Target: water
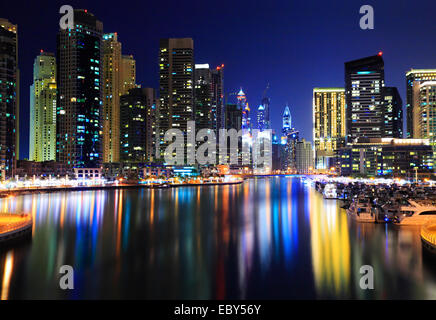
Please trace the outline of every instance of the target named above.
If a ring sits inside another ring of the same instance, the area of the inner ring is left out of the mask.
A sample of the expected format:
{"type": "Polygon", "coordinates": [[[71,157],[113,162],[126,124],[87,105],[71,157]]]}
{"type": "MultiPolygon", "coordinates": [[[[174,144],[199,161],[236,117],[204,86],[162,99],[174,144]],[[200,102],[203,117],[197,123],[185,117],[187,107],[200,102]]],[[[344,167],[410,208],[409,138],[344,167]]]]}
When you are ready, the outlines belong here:
{"type": "Polygon", "coordinates": [[[34,194],[0,200],[0,212],[31,212],[34,218],[33,240],[13,249],[0,251],[0,289],[2,299],[47,299],[130,298],[163,299],[237,299],[243,298],[318,299],[383,299],[396,298],[419,299],[436,299],[436,266],[423,254],[418,229],[374,224],[358,224],[348,219],[346,213],[335,200],[324,200],[320,194],[297,178],[272,177],[251,179],[240,185],[227,186],[187,187],[159,190],[140,189],[34,194]],[[75,289],[70,291],[59,289],[60,265],[72,265],[75,271],[75,289]],[[358,271],[362,265],[371,265],[374,269],[374,290],[362,290],[359,285],[361,275],[358,271]]]}

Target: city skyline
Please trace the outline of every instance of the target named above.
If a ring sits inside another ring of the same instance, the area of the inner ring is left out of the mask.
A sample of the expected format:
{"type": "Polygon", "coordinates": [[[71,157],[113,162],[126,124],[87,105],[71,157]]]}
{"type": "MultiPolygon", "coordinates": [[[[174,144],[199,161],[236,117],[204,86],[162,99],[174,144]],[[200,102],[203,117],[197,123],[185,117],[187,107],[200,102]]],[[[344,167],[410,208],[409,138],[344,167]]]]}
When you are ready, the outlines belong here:
{"type": "MultiPolygon", "coordinates": [[[[270,82],[268,94],[271,100],[271,121],[273,130],[280,131],[282,113],[287,101],[303,138],[312,141],[312,126],[310,112],[312,105],[312,91],[314,87],[343,87],[344,62],[375,54],[380,51],[384,52],[387,84],[398,87],[402,101],[406,100],[405,74],[409,69],[430,68],[434,66],[433,55],[435,44],[419,41],[412,36],[419,29],[421,33],[431,35],[430,28],[422,28],[431,24],[431,15],[424,9],[417,19],[413,6],[404,2],[392,9],[385,0],[375,5],[376,30],[364,31],[359,28],[359,4],[324,4],[315,0],[311,4],[285,4],[280,12],[270,10],[269,6],[249,8],[244,1],[233,5],[223,4],[220,11],[225,13],[224,21],[231,20],[238,11],[245,9],[251,13],[243,23],[233,23],[231,27],[223,24],[222,29],[225,34],[210,39],[206,37],[213,26],[206,24],[205,28],[196,28],[195,23],[180,25],[182,21],[172,12],[168,12],[168,18],[172,23],[164,24],[155,21],[165,17],[159,5],[150,4],[150,12],[160,12],[146,21],[135,18],[135,4],[125,12],[129,19],[116,14],[115,10],[104,11],[95,5],[79,2],[72,4],[74,8],[86,8],[104,23],[104,32],[117,32],[123,44],[123,51],[134,56],[137,62],[137,82],[143,86],[157,88],[158,76],[156,61],[158,56],[159,39],[167,37],[192,37],[196,45],[195,63],[208,63],[212,66],[226,64],[225,92],[236,91],[242,86],[250,104],[255,110],[261,102],[263,91],[270,82]],[[258,27],[252,28],[256,21],[256,17],[263,9],[272,13],[267,33],[258,27]],[[318,53],[313,42],[323,43],[338,35],[346,36],[347,41],[339,41],[334,50],[332,45],[318,53]],[[389,11],[398,16],[410,15],[410,29],[390,19],[389,11]],[[304,26],[313,37],[310,42],[294,32],[299,25],[304,26]],[[309,12],[316,16],[318,11],[327,13],[310,24],[303,21],[302,17],[309,12]],[[335,17],[341,17],[341,27],[333,22],[335,17]],[[258,50],[255,45],[256,41],[267,45],[258,50]],[[418,41],[422,50],[412,50],[418,41]],[[159,27],[150,29],[149,23],[159,27]],[[325,9],[312,12],[314,8],[325,9]],[[341,28],[344,23],[350,28],[341,28]],[[243,46],[248,49],[239,52],[243,46]],[[393,35],[386,39],[385,34],[393,35]],[[251,40],[255,34],[257,40],[251,40]],[[352,39],[358,36],[359,41],[352,39]]],[[[32,63],[40,50],[55,52],[55,38],[58,30],[59,8],[55,3],[46,7],[44,12],[30,4],[29,11],[39,13],[35,17],[28,15],[13,4],[3,10],[5,17],[18,26],[19,34],[19,62],[21,71],[20,132],[20,158],[27,158],[29,91],[24,89],[31,85],[32,75],[32,63]],[[35,19],[39,19],[35,29],[35,19]]],[[[194,20],[200,17],[202,5],[196,2],[197,10],[192,13],[194,20]]],[[[213,7],[208,6],[210,20],[218,19],[213,7]]],[[[430,1],[421,1],[420,10],[430,5],[430,1]]]]}

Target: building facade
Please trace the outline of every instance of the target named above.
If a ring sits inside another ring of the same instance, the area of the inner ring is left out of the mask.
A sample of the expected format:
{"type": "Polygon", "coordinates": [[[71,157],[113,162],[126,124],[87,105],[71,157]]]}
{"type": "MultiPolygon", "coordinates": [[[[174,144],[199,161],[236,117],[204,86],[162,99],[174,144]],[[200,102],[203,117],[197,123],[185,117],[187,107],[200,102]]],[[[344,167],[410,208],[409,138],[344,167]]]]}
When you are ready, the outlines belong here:
{"type": "Polygon", "coordinates": [[[0,19],[0,129],[0,179],[3,180],[14,175],[14,171],[16,166],[16,162],[19,152],[19,134],[18,130],[19,124],[19,80],[18,57],[18,47],[17,26],[4,19],[0,19]]]}
{"type": "Polygon", "coordinates": [[[428,81],[420,84],[419,106],[418,119],[416,129],[416,134],[422,139],[429,139],[434,151],[434,156],[436,153],[436,81],[428,81]]]}
{"type": "Polygon", "coordinates": [[[158,155],[163,159],[165,148],[168,144],[164,139],[166,131],[170,129],[180,129],[186,137],[188,133],[187,122],[194,120],[194,46],[193,39],[189,38],[169,39],[160,39],[159,62],[159,92],[160,102],[157,119],[158,135],[158,155]]]}
{"type": "Polygon", "coordinates": [[[212,129],[212,97],[213,93],[212,78],[212,74],[208,64],[195,64],[195,87],[194,91],[195,101],[195,116],[196,130],[207,129],[212,129]]]}
{"type": "Polygon", "coordinates": [[[313,93],[313,138],[315,150],[315,168],[318,170],[328,170],[335,165],[336,151],[340,148],[344,147],[346,135],[345,100],[345,88],[314,88],[313,93]]]}
{"type": "Polygon", "coordinates": [[[362,137],[374,138],[382,136],[383,117],[382,96],[382,87],[384,87],[384,63],[381,52],[377,55],[364,58],[345,63],[345,85],[347,142],[351,143],[355,138],[362,137]]]}
{"type": "Polygon", "coordinates": [[[382,133],[382,137],[403,138],[403,109],[402,100],[398,91],[397,87],[382,87],[382,104],[383,116],[382,133]]]}
{"type": "Polygon", "coordinates": [[[56,161],[56,109],[57,97],[56,74],[56,59],[53,53],[40,52],[42,53],[35,58],[33,72],[33,83],[30,89],[30,118],[29,127],[30,131],[29,138],[29,160],[39,162],[52,161],[56,161]]]}
{"type": "Polygon", "coordinates": [[[103,135],[102,140],[103,162],[120,162],[120,98],[122,81],[121,80],[122,46],[118,39],[117,33],[103,34],[103,40],[102,44],[103,50],[103,104],[102,117],[103,135]]]}
{"type": "Polygon", "coordinates": [[[225,121],[224,116],[225,118],[224,101],[224,64],[220,65],[222,66],[218,66],[214,69],[211,69],[212,91],[212,99],[211,103],[212,103],[211,109],[212,117],[212,129],[216,131],[225,127],[225,121]]]}
{"type": "Polygon", "coordinates": [[[121,96],[120,102],[121,116],[120,128],[121,134],[120,138],[121,148],[121,161],[127,163],[146,163],[154,161],[155,124],[156,102],[156,94],[154,88],[134,88],[129,90],[129,94],[121,96]]]}
{"type": "Polygon", "coordinates": [[[75,25],[73,29],[60,30],[57,37],[57,83],[58,87],[57,108],[57,161],[64,163],[72,167],[85,168],[99,168],[102,162],[102,139],[100,133],[102,129],[101,119],[102,115],[102,95],[103,91],[102,78],[102,38],[103,24],[93,15],[85,10],[74,10],[74,17],[75,25]]]}
{"type": "Polygon", "coordinates": [[[136,61],[132,55],[122,55],[120,65],[120,73],[119,77],[120,85],[119,84],[120,91],[120,95],[128,94],[128,91],[139,86],[136,83],[136,61]]]}
{"type": "Polygon", "coordinates": [[[428,139],[407,139],[385,138],[359,138],[351,145],[339,150],[339,171],[341,175],[348,176],[372,176],[401,177],[411,179],[418,175],[420,177],[431,177],[433,173],[433,152],[428,139]]]}
{"type": "Polygon", "coordinates": [[[282,119],[282,131],[284,135],[288,134],[286,133],[292,130],[292,118],[288,104],[287,106],[286,104],[282,119]]]}
{"type": "Polygon", "coordinates": [[[298,174],[308,174],[313,172],[313,167],[314,161],[312,145],[310,141],[306,141],[305,139],[302,139],[296,143],[296,170],[298,174]]]}
{"type": "Polygon", "coordinates": [[[410,69],[406,74],[407,101],[406,102],[406,138],[421,138],[421,130],[419,126],[421,111],[421,98],[420,85],[424,82],[432,81],[436,81],[436,69],[410,69]]]}

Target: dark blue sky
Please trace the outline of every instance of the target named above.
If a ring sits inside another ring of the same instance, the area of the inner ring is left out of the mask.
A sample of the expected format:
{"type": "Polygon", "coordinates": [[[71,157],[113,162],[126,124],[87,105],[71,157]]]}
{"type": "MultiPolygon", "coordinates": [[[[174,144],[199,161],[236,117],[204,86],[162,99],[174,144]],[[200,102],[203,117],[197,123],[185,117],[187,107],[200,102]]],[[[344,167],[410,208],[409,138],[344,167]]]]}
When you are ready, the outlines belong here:
{"type": "Polygon", "coordinates": [[[40,49],[55,52],[59,18],[59,7],[63,4],[69,4],[76,8],[86,8],[104,22],[104,32],[117,32],[125,54],[133,54],[137,61],[137,82],[145,86],[158,87],[158,73],[157,62],[159,39],[167,37],[194,37],[196,63],[225,64],[225,90],[230,93],[243,87],[252,109],[257,109],[266,84],[270,82],[271,113],[273,128],[280,130],[282,114],[285,104],[289,103],[295,127],[300,130],[303,138],[312,139],[312,88],[319,86],[344,86],[344,62],[384,51],[386,85],[398,87],[405,102],[405,71],[411,68],[436,68],[436,0],[380,0],[376,1],[338,0],[236,1],[175,1],[35,1],[16,0],[0,2],[0,15],[19,25],[19,54],[21,74],[21,157],[27,157],[28,141],[29,87],[32,81],[32,63],[40,49]],[[366,4],[373,5],[375,12],[375,30],[364,30],[359,29],[359,7],[366,4]]]}

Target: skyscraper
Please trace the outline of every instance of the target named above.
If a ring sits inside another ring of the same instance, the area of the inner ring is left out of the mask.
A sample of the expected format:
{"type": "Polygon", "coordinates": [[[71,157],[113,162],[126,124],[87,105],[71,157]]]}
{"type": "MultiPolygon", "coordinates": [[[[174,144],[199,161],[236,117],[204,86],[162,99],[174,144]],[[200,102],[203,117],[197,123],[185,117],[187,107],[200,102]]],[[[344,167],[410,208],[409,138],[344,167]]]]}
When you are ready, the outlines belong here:
{"type": "Polygon", "coordinates": [[[13,176],[19,151],[19,145],[18,141],[19,135],[18,130],[19,126],[19,82],[17,26],[4,19],[0,19],[0,128],[0,179],[4,179],[13,176]]]}
{"type": "Polygon", "coordinates": [[[102,141],[103,143],[103,163],[115,162],[119,162],[120,158],[120,103],[121,85],[125,85],[120,80],[122,58],[121,57],[121,44],[118,40],[117,33],[103,34],[103,71],[103,110],[102,115],[103,137],[102,141]]]}
{"type": "Polygon", "coordinates": [[[419,126],[421,110],[420,99],[420,86],[423,82],[432,81],[436,81],[436,69],[412,69],[406,73],[407,98],[406,105],[406,126],[407,124],[406,138],[419,138],[421,135],[421,130],[419,126]]]}
{"type": "Polygon", "coordinates": [[[271,128],[270,115],[270,100],[268,96],[267,98],[267,92],[269,89],[269,82],[268,84],[264,91],[263,96],[261,103],[261,105],[263,108],[262,112],[263,116],[263,124],[262,126],[263,130],[269,129],[271,128]]]}
{"type": "Polygon", "coordinates": [[[30,121],[29,126],[30,130],[29,139],[29,160],[41,162],[44,161],[56,161],[56,103],[57,99],[56,72],[56,59],[53,53],[42,52],[35,58],[33,74],[33,83],[30,89],[30,121]]]}
{"type": "MultiPolygon", "coordinates": [[[[240,104],[226,104],[225,111],[224,119],[225,129],[228,130],[233,129],[239,132],[242,128],[242,121],[243,113],[240,104]]],[[[230,159],[230,155],[234,154],[233,155],[237,154],[239,164],[243,163],[242,162],[242,138],[238,138],[238,146],[232,146],[228,140],[227,143],[227,153],[223,160],[220,156],[220,163],[228,163],[230,159]]]]}
{"type": "Polygon", "coordinates": [[[71,166],[81,168],[99,168],[102,160],[100,132],[102,128],[101,124],[102,98],[103,87],[102,82],[102,36],[103,24],[92,14],[84,10],[74,10],[74,19],[75,25],[73,29],[60,30],[57,37],[57,76],[58,92],[57,115],[57,160],[71,166]]]}
{"type": "Polygon", "coordinates": [[[263,104],[260,104],[257,111],[257,126],[258,128],[261,132],[265,130],[266,128],[266,119],[265,121],[266,116],[265,112],[265,108],[263,104]]]}
{"type": "Polygon", "coordinates": [[[383,118],[382,133],[382,137],[403,138],[403,117],[402,100],[398,91],[397,87],[382,87],[382,102],[383,118]]]}
{"type": "Polygon", "coordinates": [[[283,135],[281,139],[281,143],[283,146],[281,158],[282,160],[282,170],[296,173],[297,168],[296,165],[296,151],[297,143],[299,140],[299,131],[295,130],[292,126],[292,118],[290,110],[287,104],[283,113],[282,122],[282,131],[283,135]]]}
{"type": "Polygon", "coordinates": [[[287,132],[291,131],[292,127],[292,119],[289,107],[290,106],[286,105],[285,108],[282,119],[282,130],[283,134],[287,135],[287,132]]]}
{"type": "Polygon", "coordinates": [[[187,133],[187,122],[194,120],[194,48],[193,39],[189,38],[179,38],[177,39],[161,39],[160,43],[159,60],[160,78],[159,82],[160,100],[157,122],[160,148],[159,149],[160,157],[164,156],[165,146],[169,143],[164,141],[165,132],[170,129],[180,129],[186,137],[187,133]]]}
{"type": "Polygon", "coordinates": [[[119,78],[120,84],[120,95],[128,94],[129,90],[137,87],[136,82],[136,62],[133,55],[122,55],[120,65],[120,74],[119,78]]]}
{"type": "Polygon", "coordinates": [[[384,85],[384,64],[381,51],[378,55],[368,57],[348,62],[345,63],[345,86],[347,130],[347,142],[350,143],[357,137],[382,137],[383,114],[381,89],[384,85]]]}
{"type": "Polygon", "coordinates": [[[152,162],[154,155],[153,147],[154,145],[154,135],[155,131],[154,125],[156,106],[156,97],[155,90],[151,88],[134,88],[129,90],[129,94],[121,96],[120,106],[121,110],[121,160],[130,163],[141,163],[152,162]]]}
{"type": "Polygon", "coordinates": [[[345,142],[346,132],[345,107],[345,88],[313,88],[313,138],[315,149],[315,167],[320,170],[332,168],[335,163],[336,150],[344,146],[345,142]]]}
{"type": "Polygon", "coordinates": [[[245,93],[243,92],[242,88],[241,88],[237,95],[237,102],[239,107],[242,111],[242,129],[251,131],[251,125],[250,110],[245,93]]]}
{"type": "Polygon", "coordinates": [[[306,141],[305,139],[302,139],[296,143],[296,167],[297,173],[302,174],[307,174],[312,172],[313,166],[313,154],[312,145],[310,141],[306,141]]]}
{"type": "Polygon", "coordinates": [[[212,90],[212,102],[211,100],[212,106],[212,129],[217,131],[225,126],[224,121],[224,112],[225,114],[224,105],[224,63],[220,66],[215,67],[217,68],[211,70],[212,90]]]}
{"type": "Polygon", "coordinates": [[[194,94],[195,98],[195,114],[196,130],[207,129],[212,129],[212,96],[213,92],[212,81],[212,74],[208,64],[195,64],[195,90],[194,94]]]}
{"type": "Polygon", "coordinates": [[[431,145],[436,146],[436,81],[427,81],[423,82],[419,85],[420,94],[419,95],[419,110],[418,117],[415,130],[417,135],[422,139],[430,139],[431,145]]]}

